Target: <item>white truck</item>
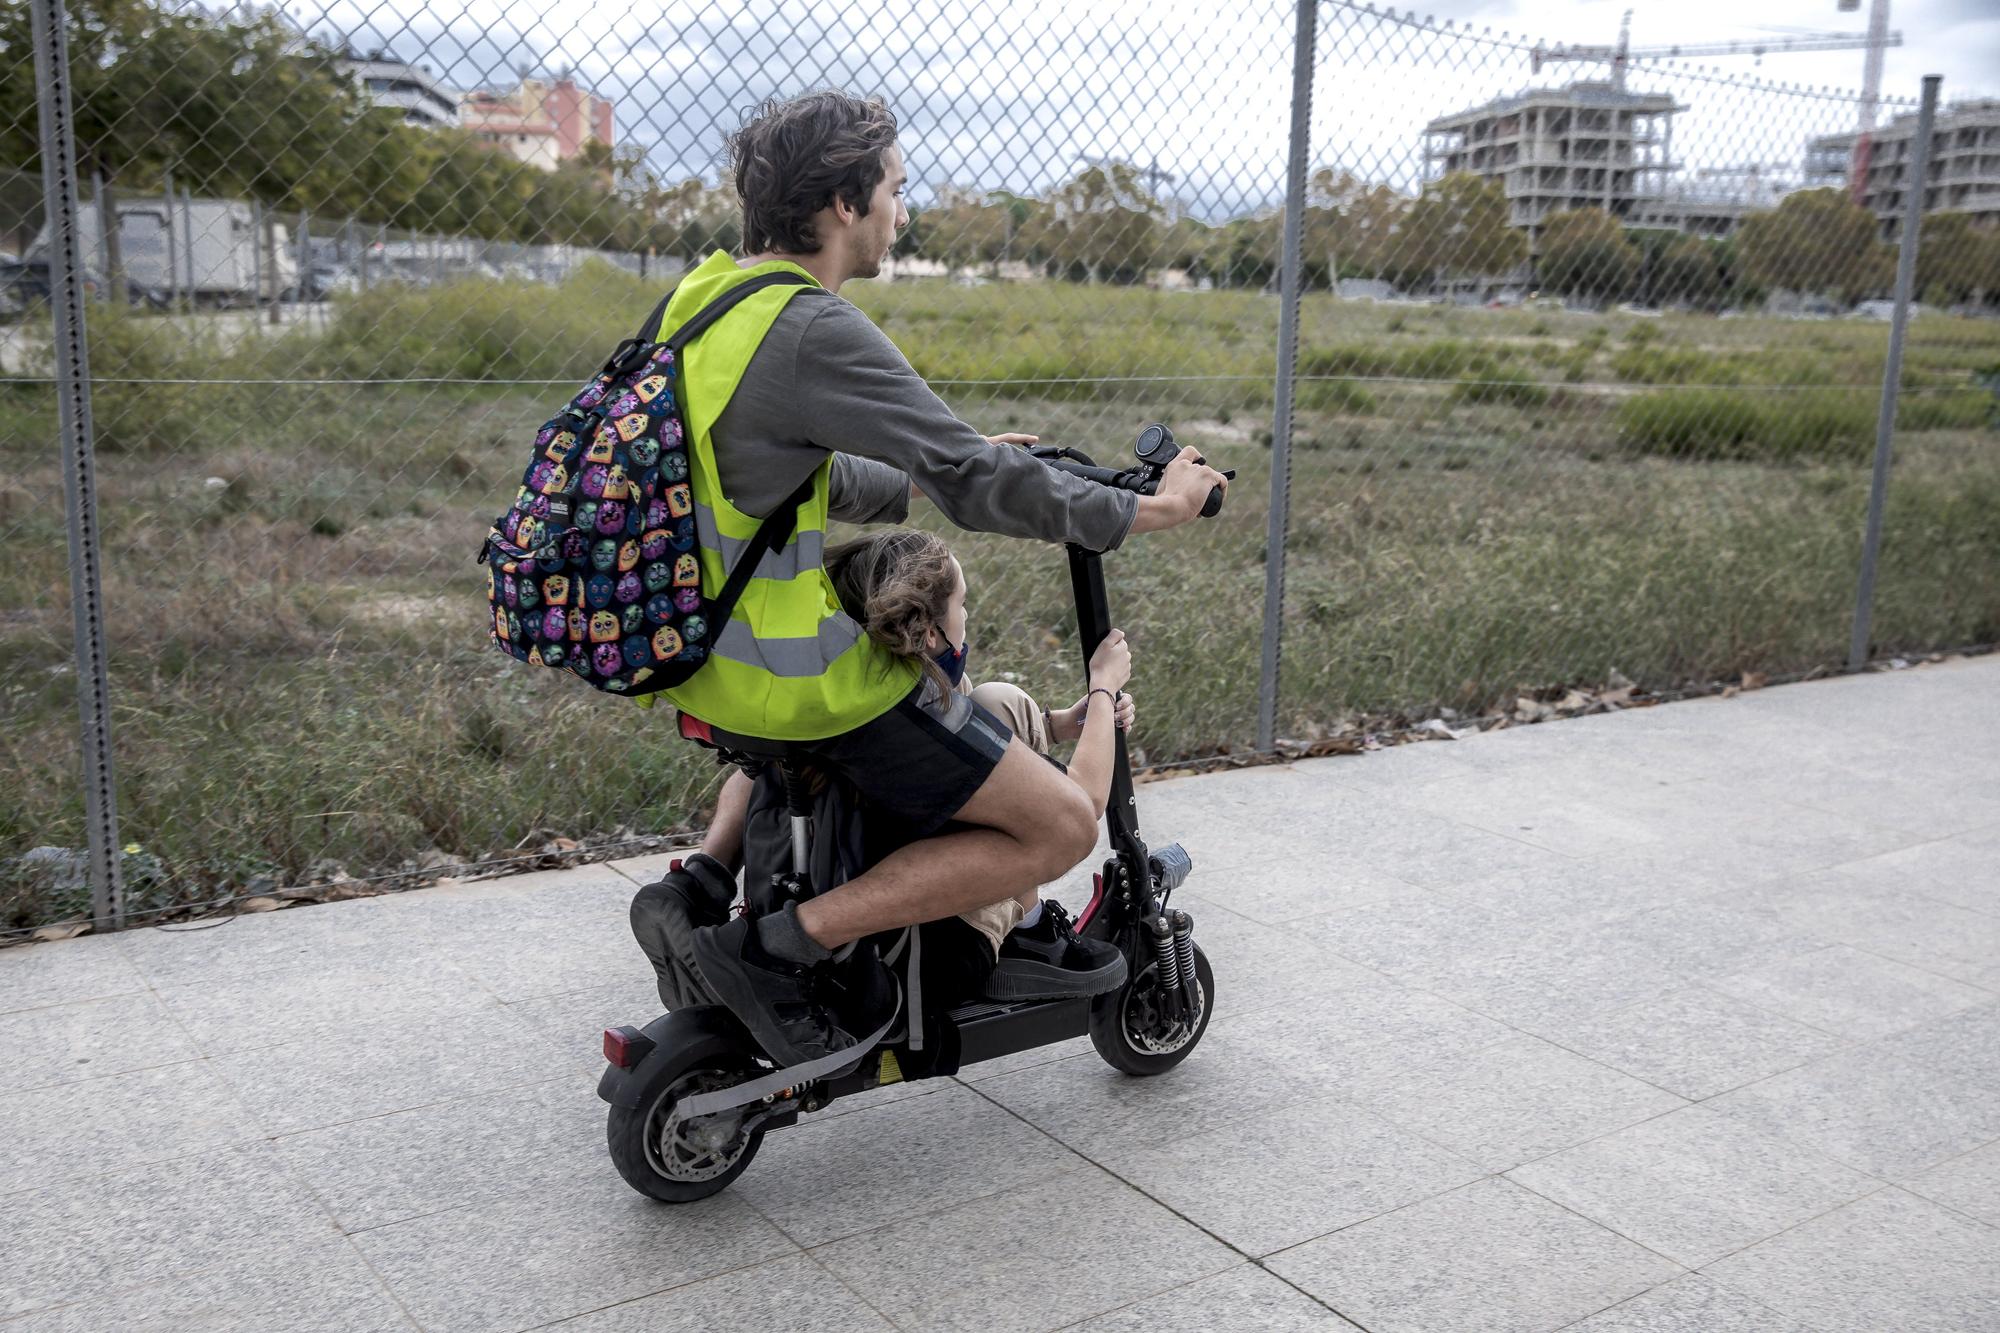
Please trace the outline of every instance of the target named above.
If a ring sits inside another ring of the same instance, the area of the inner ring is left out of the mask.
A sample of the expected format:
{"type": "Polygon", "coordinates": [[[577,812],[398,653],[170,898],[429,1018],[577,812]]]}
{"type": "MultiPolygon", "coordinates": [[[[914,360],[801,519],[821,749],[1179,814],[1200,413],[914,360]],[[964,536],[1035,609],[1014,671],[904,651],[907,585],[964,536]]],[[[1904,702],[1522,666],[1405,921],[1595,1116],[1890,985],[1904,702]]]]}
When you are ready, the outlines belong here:
{"type": "MultiPolygon", "coordinates": [[[[134,196],[117,199],[118,229],[124,270],[131,283],[161,293],[218,305],[249,304],[261,294],[264,301],[282,298],[298,286],[297,247],[284,223],[271,221],[269,240],[258,237],[258,210],[241,201],[134,196]]],[[[99,232],[99,210],[88,200],[79,211],[78,245],[85,263],[101,273],[107,256],[99,232]]],[[[46,227],[30,249],[37,256],[47,247],[46,227]]]]}

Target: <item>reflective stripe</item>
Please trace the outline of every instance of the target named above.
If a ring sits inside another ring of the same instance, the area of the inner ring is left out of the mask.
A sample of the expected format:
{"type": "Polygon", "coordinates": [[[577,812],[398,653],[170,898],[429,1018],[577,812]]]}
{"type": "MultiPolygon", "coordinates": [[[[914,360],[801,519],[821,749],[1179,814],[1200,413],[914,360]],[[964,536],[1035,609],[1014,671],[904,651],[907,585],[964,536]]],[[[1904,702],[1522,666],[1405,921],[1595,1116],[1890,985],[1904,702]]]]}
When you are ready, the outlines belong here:
{"type": "MultiPolygon", "coordinates": [[[[795,530],[790,542],[782,548],[768,552],[760,559],[754,577],[778,580],[790,580],[807,570],[819,567],[823,562],[824,530],[795,530]]],[[[719,533],[712,507],[697,501],[695,508],[698,543],[706,549],[721,553],[724,571],[733,571],[752,540],[731,538],[719,533]]]]}
{"type": "Polygon", "coordinates": [[[835,613],[820,622],[816,635],[798,638],[758,638],[744,621],[731,619],[710,650],[716,656],[767,671],[774,676],[792,678],[821,676],[834,661],[861,639],[863,632],[858,623],[844,613],[835,613]]]}

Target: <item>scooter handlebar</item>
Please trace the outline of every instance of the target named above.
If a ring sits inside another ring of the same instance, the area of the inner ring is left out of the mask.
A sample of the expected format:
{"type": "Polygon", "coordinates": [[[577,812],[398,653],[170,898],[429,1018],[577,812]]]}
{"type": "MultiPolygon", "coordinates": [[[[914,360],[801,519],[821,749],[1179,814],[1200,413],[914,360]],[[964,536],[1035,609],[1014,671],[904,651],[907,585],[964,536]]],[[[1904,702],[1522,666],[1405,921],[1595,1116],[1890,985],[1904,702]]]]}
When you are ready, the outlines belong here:
{"type": "MultiPolygon", "coordinates": [[[[1125,490],[1144,495],[1155,495],[1165,470],[1144,463],[1129,469],[1112,469],[1097,465],[1074,449],[1036,449],[1035,453],[1050,467],[1114,489],[1125,490]]],[[[1201,517],[1212,517],[1219,512],[1223,502],[1223,487],[1212,487],[1200,512],[1201,517]]],[[[1233,479],[1234,470],[1224,471],[1223,476],[1233,479]]]]}

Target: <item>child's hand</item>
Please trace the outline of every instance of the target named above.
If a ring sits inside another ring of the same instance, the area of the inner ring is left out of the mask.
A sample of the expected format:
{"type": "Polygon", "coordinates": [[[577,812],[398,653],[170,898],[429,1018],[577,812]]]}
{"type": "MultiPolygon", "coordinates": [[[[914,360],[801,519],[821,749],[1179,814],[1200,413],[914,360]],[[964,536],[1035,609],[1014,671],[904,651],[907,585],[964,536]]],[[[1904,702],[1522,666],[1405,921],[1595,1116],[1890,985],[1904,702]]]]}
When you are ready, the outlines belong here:
{"type": "Polygon", "coordinates": [[[1090,659],[1088,671],[1089,689],[1106,689],[1117,693],[1131,680],[1131,651],[1123,631],[1115,628],[1109,631],[1090,659]]]}
{"type": "Polygon", "coordinates": [[[1136,716],[1136,708],[1132,696],[1128,693],[1122,693],[1117,696],[1115,719],[1117,728],[1122,731],[1129,731],[1133,726],[1136,716]]]}

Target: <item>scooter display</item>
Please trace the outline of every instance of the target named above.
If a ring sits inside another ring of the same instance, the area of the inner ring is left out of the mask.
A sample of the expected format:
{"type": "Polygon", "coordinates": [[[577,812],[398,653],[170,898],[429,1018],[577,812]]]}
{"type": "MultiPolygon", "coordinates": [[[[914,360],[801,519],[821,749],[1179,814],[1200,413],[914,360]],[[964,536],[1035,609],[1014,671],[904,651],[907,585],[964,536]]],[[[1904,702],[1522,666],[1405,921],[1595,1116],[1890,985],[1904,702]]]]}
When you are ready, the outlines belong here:
{"type": "MultiPolygon", "coordinates": [[[[968,1065],[1086,1035],[1105,1062],[1132,1076],[1164,1074],[1186,1058],[1200,1041],[1213,1014],[1216,981],[1189,914],[1170,904],[1193,865],[1178,844],[1152,849],[1141,839],[1125,736],[1118,732],[1106,819],[1110,852],[1075,923],[1078,934],[1112,943],[1126,957],[1126,980],[1116,989],[1096,996],[1012,1002],[977,1001],[939,1010],[922,999],[919,930],[892,931],[869,942],[902,982],[888,1025],[867,1041],[818,1061],[783,1068],[766,1056],[742,1024],[721,1004],[674,1009],[644,1025],[606,1029],[599,1096],[610,1105],[606,1135],[613,1163],[630,1187],[656,1200],[684,1203],[717,1194],[749,1167],[766,1133],[794,1125],[840,1098],[911,1078],[947,1076],[968,1065]]],[[[746,771],[781,777],[790,832],[791,868],[773,877],[772,890],[783,897],[816,893],[814,838],[814,775],[788,744],[717,735],[703,730],[709,743],[746,771]]],[[[1137,466],[1112,470],[1073,449],[1043,446],[1030,451],[1049,466],[1107,486],[1151,495],[1180,448],[1167,426],[1151,425],[1137,439],[1137,466]]],[[[1072,545],[1066,549],[1084,663],[1112,627],[1101,554],[1072,545]]],[[[1215,488],[1201,514],[1218,512],[1223,495],[1215,488]]]]}

